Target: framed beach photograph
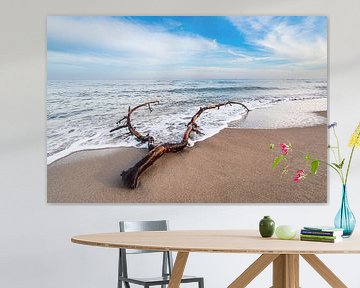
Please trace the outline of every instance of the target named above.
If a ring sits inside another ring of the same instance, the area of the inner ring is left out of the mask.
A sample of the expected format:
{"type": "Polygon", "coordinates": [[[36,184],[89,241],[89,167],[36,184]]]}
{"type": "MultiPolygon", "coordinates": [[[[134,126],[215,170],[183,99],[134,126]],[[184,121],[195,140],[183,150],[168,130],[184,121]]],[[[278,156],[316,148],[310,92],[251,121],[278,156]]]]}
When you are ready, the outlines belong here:
{"type": "Polygon", "coordinates": [[[327,17],[321,16],[47,16],[47,202],[53,203],[327,203],[327,168],[316,159],[327,159],[327,100],[328,96],[327,65],[327,17]]]}

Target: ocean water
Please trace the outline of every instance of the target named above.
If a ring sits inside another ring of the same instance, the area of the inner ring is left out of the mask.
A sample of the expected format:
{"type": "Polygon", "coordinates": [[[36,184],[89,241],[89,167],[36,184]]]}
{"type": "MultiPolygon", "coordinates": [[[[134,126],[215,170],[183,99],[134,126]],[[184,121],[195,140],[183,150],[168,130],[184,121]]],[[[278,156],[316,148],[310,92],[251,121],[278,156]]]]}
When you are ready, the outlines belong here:
{"type": "MultiPolygon", "coordinates": [[[[276,104],[296,100],[327,98],[327,80],[302,79],[302,80],[178,80],[174,81],[128,80],[74,80],[70,81],[60,80],[48,81],[47,102],[47,160],[48,164],[75,151],[81,150],[123,146],[146,147],[134,139],[125,128],[109,133],[118,120],[127,114],[128,106],[132,107],[148,101],[159,100],[159,104],[154,105],[151,114],[145,106],[132,115],[132,123],[139,131],[154,136],[157,142],[166,142],[180,141],[185,130],[185,126],[201,106],[229,101],[241,101],[251,109],[265,109],[276,104]]],[[[232,123],[231,127],[242,127],[241,123],[245,120],[246,113],[241,106],[235,105],[205,112],[197,122],[205,135],[194,135],[191,143],[205,139],[215,134],[232,123]]]]}

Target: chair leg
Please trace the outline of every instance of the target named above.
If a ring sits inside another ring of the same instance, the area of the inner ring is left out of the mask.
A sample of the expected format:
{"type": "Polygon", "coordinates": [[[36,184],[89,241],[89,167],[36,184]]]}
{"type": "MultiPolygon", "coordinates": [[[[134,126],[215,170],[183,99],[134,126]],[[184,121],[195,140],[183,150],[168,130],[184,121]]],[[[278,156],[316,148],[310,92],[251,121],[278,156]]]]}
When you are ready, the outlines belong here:
{"type": "Polygon", "coordinates": [[[198,283],[198,287],[200,288],[204,288],[204,279],[200,279],[198,283]]]}

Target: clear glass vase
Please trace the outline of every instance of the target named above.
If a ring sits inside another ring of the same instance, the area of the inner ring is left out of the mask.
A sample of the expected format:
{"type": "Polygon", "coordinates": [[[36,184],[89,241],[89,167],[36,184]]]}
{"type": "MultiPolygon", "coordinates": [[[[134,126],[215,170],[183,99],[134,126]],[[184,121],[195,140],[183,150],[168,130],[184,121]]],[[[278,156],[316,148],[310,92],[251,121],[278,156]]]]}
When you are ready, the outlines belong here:
{"type": "Polygon", "coordinates": [[[344,229],[343,233],[343,237],[349,237],[351,236],[353,232],[355,227],[356,221],[355,217],[350,208],[348,203],[347,190],[347,189],[346,185],[343,185],[342,190],[342,199],[341,206],[335,218],[334,223],[336,228],[340,228],[344,229]]]}

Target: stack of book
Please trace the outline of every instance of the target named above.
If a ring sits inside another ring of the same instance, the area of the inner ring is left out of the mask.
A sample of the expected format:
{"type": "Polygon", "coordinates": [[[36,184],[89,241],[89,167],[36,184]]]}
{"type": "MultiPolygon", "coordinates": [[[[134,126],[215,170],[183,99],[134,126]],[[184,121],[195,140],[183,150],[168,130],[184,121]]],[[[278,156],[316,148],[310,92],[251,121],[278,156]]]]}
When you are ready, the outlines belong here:
{"type": "Polygon", "coordinates": [[[341,241],[342,241],[343,229],[339,228],[329,227],[304,227],[301,231],[300,235],[300,239],[303,241],[311,241],[322,242],[335,243],[341,241]]]}

